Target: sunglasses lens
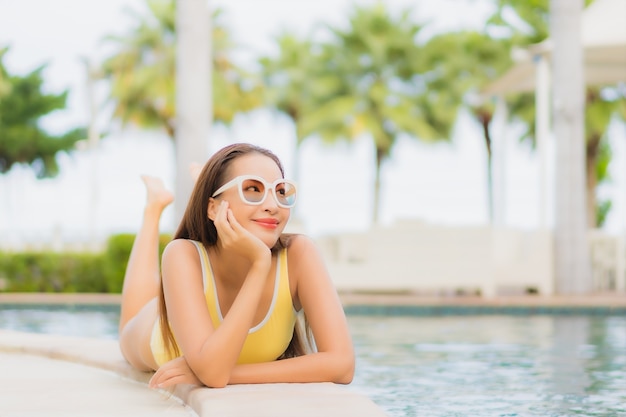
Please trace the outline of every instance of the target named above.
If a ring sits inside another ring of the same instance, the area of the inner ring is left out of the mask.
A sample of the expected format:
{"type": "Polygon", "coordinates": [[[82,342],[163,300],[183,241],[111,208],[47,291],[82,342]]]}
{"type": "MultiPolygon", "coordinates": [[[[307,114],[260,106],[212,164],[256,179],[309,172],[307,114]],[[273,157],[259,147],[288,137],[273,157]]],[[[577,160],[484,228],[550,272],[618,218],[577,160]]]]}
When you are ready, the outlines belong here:
{"type": "Polygon", "coordinates": [[[276,185],[276,196],[279,203],[285,206],[290,207],[294,205],[296,200],[296,191],[295,187],[291,184],[286,182],[281,182],[276,185]]]}
{"type": "Polygon", "coordinates": [[[250,203],[257,203],[261,202],[264,198],[266,190],[265,189],[265,185],[261,182],[257,180],[253,179],[246,179],[241,182],[241,188],[242,194],[245,200],[250,203]]]}

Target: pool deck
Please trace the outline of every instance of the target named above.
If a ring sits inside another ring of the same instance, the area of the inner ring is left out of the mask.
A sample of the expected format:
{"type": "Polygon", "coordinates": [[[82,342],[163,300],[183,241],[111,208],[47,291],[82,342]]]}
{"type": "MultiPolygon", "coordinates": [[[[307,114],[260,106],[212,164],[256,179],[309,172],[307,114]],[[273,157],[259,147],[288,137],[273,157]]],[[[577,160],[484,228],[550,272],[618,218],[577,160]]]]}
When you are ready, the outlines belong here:
{"type": "MultiPolygon", "coordinates": [[[[385,417],[384,411],[366,397],[347,387],[333,384],[271,384],[230,386],[220,389],[180,385],[173,393],[149,389],[147,383],[151,374],[137,371],[128,365],[121,355],[117,341],[110,340],[36,334],[0,330],[0,416],[24,417],[41,416],[183,416],[238,417],[242,416],[275,417],[298,415],[302,417],[316,416],[333,417],[385,417]]],[[[601,312],[626,312],[626,294],[597,294],[586,296],[512,296],[488,298],[465,296],[423,296],[412,294],[365,294],[345,293],[339,296],[347,309],[363,306],[385,308],[477,308],[497,311],[501,308],[548,309],[595,309],[601,312]]],[[[119,296],[103,294],[16,294],[0,293],[0,304],[119,304],[119,296]]]]}
{"type": "MultiPolygon", "coordinates": [[[[38,334],[0,330],[0,416],[22,417],[65,416],[130,416],[137,417],[161,415],[170,417],[187,416],[214,417],[290,417],[296,414],[301,417],[386,417],[385,412],[368,398],[345,386],[328,383],[235,385],[217,389],[180,384],[173,392],[149,389],[147,382],[152,374],[135,370],[122,358],[117,341],[100,339],[38,334]]],[[[20,294],[0,294],[0,304],[40,303],[117,304],[120,297],[94,294],[68,295],[20,294]]]]}

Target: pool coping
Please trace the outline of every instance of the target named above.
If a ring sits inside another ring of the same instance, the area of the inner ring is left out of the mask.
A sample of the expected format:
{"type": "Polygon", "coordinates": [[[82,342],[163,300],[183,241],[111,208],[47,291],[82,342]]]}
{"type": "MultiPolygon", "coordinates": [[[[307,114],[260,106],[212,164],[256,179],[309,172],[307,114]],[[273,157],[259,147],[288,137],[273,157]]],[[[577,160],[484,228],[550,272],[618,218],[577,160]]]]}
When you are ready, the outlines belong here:
{"type": "MultiPolygon", "coordinates": [[[[215,389],[190,385],[178,385],[174,390],[165,392],[178,399],[200,417],[212,417],[223,414],[232,417],[246,417],[253,415],[260,417],[292,417],[294,409],[298,409],[298,416],[315,417],[322,415],[326,417],[386,417],[384,411],[369,398],[345,386],[328,383],[279,383],[275,384],[234,385],[219,389],[215,389]]],[[[83,365],[112,372],[120,376],[140,383],[147,384],[153,372],[141,372],[130,366],[122,357],[116,340],[28,333],[9,330],[0,330],[0,353],[35,355],[83,365]]],[[[163,407],[169,407],[172,403],[164,402],[163,407]]],[[[45,415],[46,404],[42,404],[42,411],[45,415]]],[[[43,378],[46,370],[41,369],[43,378]]]]}
{"type": "MultiPolygon", "coordinates": [[[[595,293],[587,295],[555,295],[551,296],[531,295],[510,295],[491,297],[485,297],[469,295],[426,295],[403,292],[398,293],[376,292],[340,292],[339,297],[346,311],[357,314],[370,313],[374,314],[431,313],[514,313],[587,313],[626,314],[626,293],[595,293]]],[[[0,292],[0,304],[47,304],[120,305],[121,294],[85,293],[12,293],[0,292]]]]}
{"type": "MultiPolygon", "coordinates": [[[[213,417],[217,415],[227,415],[231,417],[247,417],[251,415],[258,417],[291,417],[297,408],[299,417],[317,417],[321,415],[328,417],[386,417],[386,413],[368,397],[346,386],[329,383],[278,383],[276,384],[251,384],[233,385],[218,389],[188,385],[180,385],[165,393],[176,398],[200,417],[213,417]]],[[[84,365],[89,367],[112,372],[122,377],[147,385],[152,373],[139,371],[130,366],[121,354],[117,340],[31,333],[0,329],[0,353],[34,355],[84,365]]],[[[0,305],[21,304],[74,304],[115,305],[119,304],[119,296],[96,294],[0,294],[0,305]]],[[[163,408],[171,407],[171,402],[163,402],[163,408]]],[[[41,404],[42,415],[45,415],[46,405],[41,404]]],[[[42,369],[42,378],[45,378],[46,369],[42,369]]]]}

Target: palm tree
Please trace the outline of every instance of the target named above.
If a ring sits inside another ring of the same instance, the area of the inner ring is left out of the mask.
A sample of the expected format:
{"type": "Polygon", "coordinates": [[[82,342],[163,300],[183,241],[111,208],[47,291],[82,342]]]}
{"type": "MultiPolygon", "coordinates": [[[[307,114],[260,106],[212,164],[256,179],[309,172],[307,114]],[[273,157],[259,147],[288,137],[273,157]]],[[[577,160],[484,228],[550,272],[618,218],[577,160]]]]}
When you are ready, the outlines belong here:
{"type": "Polygon", "coordinates": [[[303,116],[311,106],[312,99],[320,74],[315,71],[319,66],[319,57],[314,50],[315,46],[311,41],[302,39],[291,33],[283,33],[275,39],[279,53],[275,56],[264,56],[259,59],[264,86],[265,98],[265,103],[290,119],[294,127],[295,146],[294,180],[299,181],[299,167],[298,160],[300,146],[310,132],[305,132],[303,126],[303,116]]]}
{"type": "MultiPolygon", "coordinates": [[[[177,2],[173,0],[147,0],[148,14],[144,15],[130,12],[135,21],[134,27],[123,36],[109,36],[104,39],[117,47],[115,52],[102,63],[102,76],[110,80],[110,98],[114,105],[113,118],[121,121],[122,125],[131,124],[150,129],[163,129],[172,140],[176,140],[176,73],[177,57],[176,14],[177,2]]],[[[212,84],[207,93],[213,104],[205,117],[228,125],[239,112],[249,111],[262,104],[260,84],[249,74],[235,65],[229,57],[235,47],[221,20],[221,11],[217,10],[212,13],[210,45],[206,53],[211,55],[212,71],[212,84]]],[[[176,208],[177,218],[181,217],[190,188],[186,182],[188,175],[181,175],[187,171],[187,166],[179,166],[177,170],[176,194],[183,196],[176,208]]],[[[177,155],[178,166],[182,159],[187,160],[188,156],[177,155]]],[[[203,154],[194,156],[202,159],[203,154]]]]}
{"type": "Polygon", "coordinates": [[[5,47],[0,49],[0,97],[8,93],[10,89],[10,85],[8,80],[9,76],[7,70],[2,63],[4,55],[5,55],[9,48],[5,47]]]}
{"type": "Polygon", "coordinates": [[[404,11],[396,18],[390,15],[381,1],[372,7],[356,7],[349,19],[349,27],[345,29],[330,27],[330,40],[322,45],[321,59],[324,64],[325,76],[315,94],[313,110],[305,115],[302,124],[304,133],[315,132],[326,142],[332,143],[338,140],[354,140],[364,134],[370,135],[373,140],[375,149],[375,171],[373,223],[378,223],[382,164],[388,158],[397,139],[402,135],[428,140],[448,138],[456,114],[457,104],[452,95],[439,87],[436,74],[428,74],[420,55],[421,50],[415,40],[422,27],[412,22],[409,10],[404,11]]]}
{"type": "Polygon", "coordinates": [[[625,119],[619,112],[621,106],[626,104],[626,94],[617,94],[612,97],[603,94],[603,89],[596,87],[587,87],[585,95],[584,132],[586,147],[585,157],[586,169],[586,192],[588,193],[586,201],[587,213],[587,225],[591,228],[602,226],[611,207],[611,200],[601,200],[596,191],[598,185],[611,180],[608,168],[612,155],[607,133],[608,128],[612,120],[625,119]]]}
{"type": "Polygon", "coordinates": [[[110,97],[114,105],[113,117],[120,120],[123,125],[132,124],[147,128],[155,128],[164,129],[168,136],[173,139],[175,130],[175,3],[171,1],[147,1],[150,14],[146,16],[129,11],[135,21],[135,26],[130,32],[122,36],[106,36],[105,41],[116,45],[116,52],[105,60],[102,65],[102,75],[110,80],[110,97]]]}
{"type": "Polygon", "coordinates": [[[475,31],[444,32],[431,38],[424,46],[422,58],[428,65],[432,72],[437,74],[437,78],[441,84],[438,88],[447,90],[452,97],[467,108],[480,127],[483,134],[487,158],[487,202],[489,218],[492,222],[494,218],[493,195],[493,158],[492,151],[493,139],[491,129],[496,105],[493,102],[479,99],[480,93],[484,86],[503,73],[510,64],[509,50],[508,43],[501,40],[496,40],[483,33],[475,31]]]}
{"type": "MultiPolygon", "coordinates": [[[[135,20],[135,27],[124,36],[108,36],[104,40],[117,46],[117,51],[102,63],[102,75],[111,81],[110,97],[114,104],[114,118],[119,119],[123,124],[130,123],[146,128],[162,128],[174,140],[176,126],[175,118],[176,16],[176,1],[147,0],[149,14],[145,16],[129,11],[135,20]]],[[[222,12],[216,9],[212,17],[212,47],[212,51],[213,74],[214,117],[215,121],[229,124],[239,112],[251,110],[261,105],[260,87],[250,74],[237,67],[229,57],[235,46],[220,19],[222,12]]]]}
{"type": "Polygon", "coordinates": [[[0,101],[0,174],[8,173],[17,163],[29,166],[38,178],[50,178],[59,174],[59,168],[57,154],[74,150],[76,142],[85,137],[85,128],[76,128],[62,134],[53,135],[41,127],[41,118],[51,113],[65,108],[68,90],[57,94],[43,92],[43,80],[42,75],[45,65],[39,67],[24,76],[10,75],[1,61],[6,50],[0,50],[0,73],[3,89],[0,101]]]}

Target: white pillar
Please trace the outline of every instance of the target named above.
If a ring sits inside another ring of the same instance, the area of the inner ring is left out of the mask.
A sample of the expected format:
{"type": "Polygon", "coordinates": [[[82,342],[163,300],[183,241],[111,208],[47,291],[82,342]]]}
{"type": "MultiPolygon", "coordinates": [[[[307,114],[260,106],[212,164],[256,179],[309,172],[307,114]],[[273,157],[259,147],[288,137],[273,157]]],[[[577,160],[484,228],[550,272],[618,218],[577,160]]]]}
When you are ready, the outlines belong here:
{"type": "Polygon", "coordinates": [[[507,154],[506,135],[508,112],[505,100],[501,95],[496,98],[496,107],[493,121],[495,134],[492,141],[493,151],[493,205],[494,211],[493,224],[498,227],[504,226],[506,222],[506,158],[507,154]]]}
{"type": "Polygon", "coordinates": [[[211,50],[211,14],[206,0],[178,0],[176,4],[176,31],[177,39],[176,62],[176,128],[175,132],[176,152],[175,229],[183,215],[193,187],[193,182],[189,173],[190,162],[204,163],[207,156],[207,144],[212,112],[211,71],[212,67],[211,50]]]}
{"type": "Polygon", "coordinates": [[[539,158],[539,229],[546,229],[548,226],[548,177],[548,140],[550,136],[550,73],[549,62],[545,56],[539,54],[534,57],[536,67],[535,100],[536,113],[535,122],[536,147],[539,158]]]}
{"type": "Polygon", "coordinates": [[[582,0],[550,0],[551,35],[554,43],[552,68],[553,90],[553,122],[556,146],[555,223],[555,272],[557,292],[561,294],[586,294],[592,291],[592,277],[590,263],[586,203],[586,194],[584,116],[585,102],[584,53],[581,38],[581,17],[584,6],[582,0]]]}
{"type": "Polygon", "coordinates": [[[97,228],[99,200],[98,161],[98,148],[100,136],[97,126],[97,103],[95,95],[94,82],[94,70],[89,60],[85,59],[87,78],[86,92],[89,110],[89,120],[87,144],[87,152],[91,160],[90,173],[90,183],[88,212],[88,226],[89,230],[88,243],[90,250],[95,250],[98,245],[97,228]]]}

